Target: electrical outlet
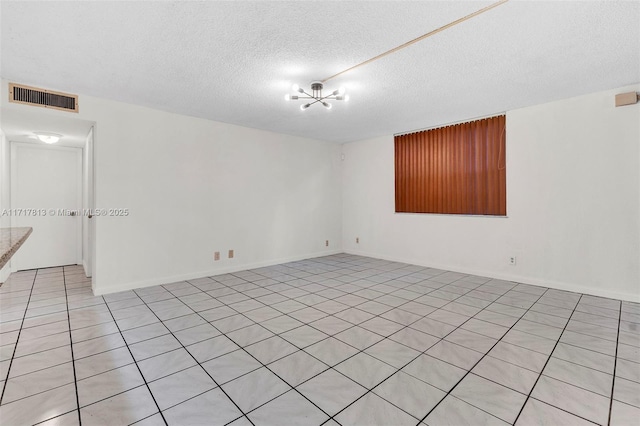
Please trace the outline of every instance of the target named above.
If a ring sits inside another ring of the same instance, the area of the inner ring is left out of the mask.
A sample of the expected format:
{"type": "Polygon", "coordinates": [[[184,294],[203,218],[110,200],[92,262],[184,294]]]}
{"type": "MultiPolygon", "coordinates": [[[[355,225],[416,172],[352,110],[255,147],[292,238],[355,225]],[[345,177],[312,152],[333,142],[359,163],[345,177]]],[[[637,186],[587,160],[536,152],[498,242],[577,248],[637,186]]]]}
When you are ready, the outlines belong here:
{"type": "Polygon", "coordinates": [[[228,258],[230,259],[234,258],[234,250],[232,249],[231,248],[228,252],[228,258]]]}
{"type": "Polygon", "coordinates": [[[328,247],[329,245],[329,240],[326,240],[325,242],[325,246],[328,247]]]}
{"type": "Polygon", "coordinates": [[[510,256],[509,259],[509,264],[512,265],[516,265],[516,256],[510,256]]]}
{"type": "Polygon", "coordinates": [[[356,243],[359,244],[359,237],[356,237],[356,243]]]}
{"type": "Polygon", "coordinates": [[[219,261],[220,259],[220,252],[216,252],[218,251],[214,252],[214,261],[219,261]]]}

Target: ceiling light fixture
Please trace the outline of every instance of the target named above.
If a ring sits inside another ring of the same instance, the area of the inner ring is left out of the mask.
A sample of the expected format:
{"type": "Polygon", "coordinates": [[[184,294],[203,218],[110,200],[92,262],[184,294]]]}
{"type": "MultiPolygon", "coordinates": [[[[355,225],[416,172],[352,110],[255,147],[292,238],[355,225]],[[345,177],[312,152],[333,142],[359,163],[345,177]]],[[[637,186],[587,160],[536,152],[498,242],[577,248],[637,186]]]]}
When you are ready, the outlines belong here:
{"type": "Polygon", "coordinates": [[[318,103],[328,109],[332,109],[332,104],[325,100],[344,100],[345,102],[349,100],[349,95],[345,94],[346,90],[343,86],[331,92],[329,95],[323,96],[322,92],[323,88],[323,83],[319,81],[315,81],[311,83],[311,89],[312,93],[310,94],[296,84],[293,85],[292,89],[294,92],[302,94],[307,96],[285,94],[285,101],[306,99],[313,100],[299,106],[302,111],[307,109],[314,104],[318,103]]]}
{"type": "Polygon", "coordinates": [[[38,139],[42,142],[49,144],[53,144],[58,142],[62,136],[62,135],[54,133],[48,132],[34,132],[38,139]]]}

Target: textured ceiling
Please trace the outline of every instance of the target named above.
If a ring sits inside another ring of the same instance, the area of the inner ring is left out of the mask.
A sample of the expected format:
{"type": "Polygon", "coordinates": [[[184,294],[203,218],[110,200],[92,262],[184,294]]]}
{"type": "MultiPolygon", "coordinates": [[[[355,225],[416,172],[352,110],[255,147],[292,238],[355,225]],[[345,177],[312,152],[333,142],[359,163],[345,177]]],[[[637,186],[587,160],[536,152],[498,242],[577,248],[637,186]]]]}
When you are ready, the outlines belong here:
{"type": "Polygon", "coordinates": [[[53,89],[102,97],[245,126],[339,142],[419,129],[639,82],[640,74],[640,2],[512,1],[401,51],[328,82],[327,89],[345,85],[351,96],[350,103],[336,102],[330,112],[318,106],[301,113],[298,102],[287,102],[282,98],[294,82],[307,87],[311,81],[324,78],[492,3],[488,1],[298,2],[173,2],[169,1],[115,2],[15,2],[1,1],[1,76],[8,80],[53,89]]]}

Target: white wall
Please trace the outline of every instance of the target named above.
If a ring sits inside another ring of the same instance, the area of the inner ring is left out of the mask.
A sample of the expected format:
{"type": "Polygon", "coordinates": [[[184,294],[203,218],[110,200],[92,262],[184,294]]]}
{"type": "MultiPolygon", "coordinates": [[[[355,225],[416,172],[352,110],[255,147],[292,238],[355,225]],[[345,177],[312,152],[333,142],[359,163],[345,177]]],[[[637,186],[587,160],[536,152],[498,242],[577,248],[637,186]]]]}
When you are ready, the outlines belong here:
{"type": "Polygon", "coordinates": [[[640,89],[637,85],[507,112],[507,218],[394,213],[394,162],[393,135],[344,145],[343,182],[343,249],[348,252],[529,283],[630,300],[640,301],[640,105],[614,108],[614,94],[640,89]],[[517,255],[517,264],[509,267],[507,258],[512,255],[517,255]]]}
{"type": "MultiPolygon", "coordinates": [[[[93,278],[94,291],[99,294],[190,278],[341,251],[340,145],[214,122],[81,95],[78,118],[95,121],[95,202],[97,208],[129,208],[129,217],[95,217],[96,250],[93,278]],[[213,262],[213,251],[221,251],[222,260],[213,262]],[[235,259],[227,259],[227,249],[235,249],[235,259]],[[330,246],[325,248],[325,240],[330,240],[330,246]]],[[[2,81],[2,107],[16,109],[32,107],[8,103],[7,82],[2,81]]],[[[52,114],[70,116],[66,112],[48,111],[52,114]]]]}
{"type": "MultiPolygon", "coordinates": [[[[11,157],[10,150],[10,143],[6,138],[4,132],[0,131],[0,228],[5,227],[10,227],[11,218],[7,215],[2,215],[2,211],[5,210],[10,209],[10,175],[11,177],[10,164],[11,157]]],[[[9,261],[0,271],[0,283],[4,282],[10,274],[11,262],[9,261]]]]}

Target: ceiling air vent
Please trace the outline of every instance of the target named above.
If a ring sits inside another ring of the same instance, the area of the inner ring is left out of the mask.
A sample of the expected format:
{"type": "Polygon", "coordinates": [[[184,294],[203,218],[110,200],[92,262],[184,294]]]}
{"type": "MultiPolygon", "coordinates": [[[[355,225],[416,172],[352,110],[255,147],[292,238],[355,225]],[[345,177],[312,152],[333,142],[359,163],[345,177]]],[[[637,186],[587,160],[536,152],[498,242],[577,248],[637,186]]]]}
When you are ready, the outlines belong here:
{"type": "Polygon", "coordinates": [[[59,110],[74,112],[78,113],[78,96],[70,94],[63,93],[22,85],[18,85],[13,83],[9,83],[9,102],[24,104],[59,110]]]}

